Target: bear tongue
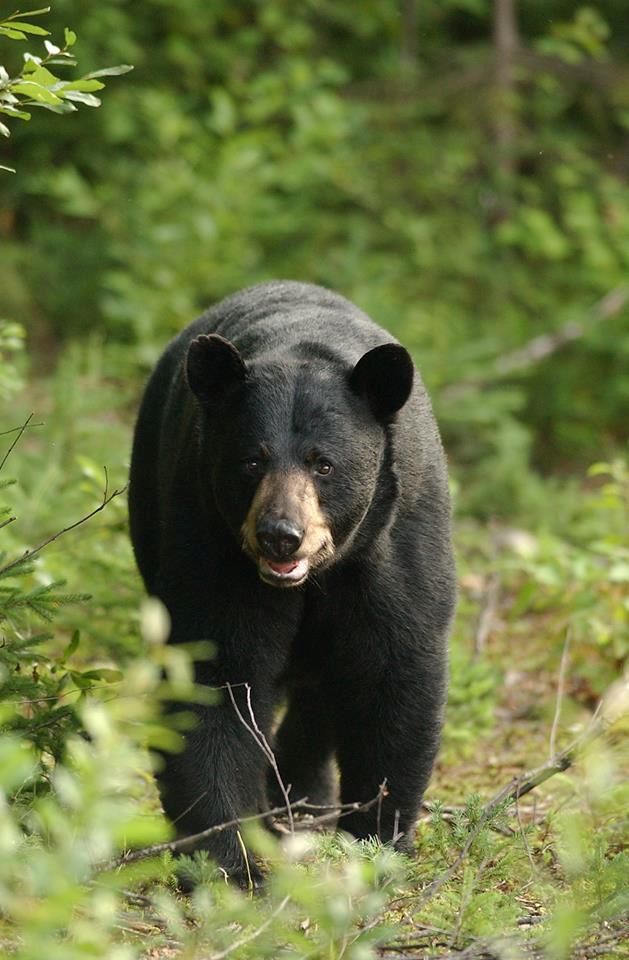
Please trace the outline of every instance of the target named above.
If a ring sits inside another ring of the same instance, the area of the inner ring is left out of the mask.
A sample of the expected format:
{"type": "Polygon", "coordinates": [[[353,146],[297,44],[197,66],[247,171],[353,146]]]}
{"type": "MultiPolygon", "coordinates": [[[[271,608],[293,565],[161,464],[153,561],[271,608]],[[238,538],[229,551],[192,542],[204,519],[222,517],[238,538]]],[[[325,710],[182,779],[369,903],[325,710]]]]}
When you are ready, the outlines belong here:
{"type": "Polygon", "coordinates": [[[276,573],[281,574],[286,574],[292,572],[297,566],[299,561],[295,560],[284,562],[275,562],[268,560],[266,560],[268,567],[276,573]]]}

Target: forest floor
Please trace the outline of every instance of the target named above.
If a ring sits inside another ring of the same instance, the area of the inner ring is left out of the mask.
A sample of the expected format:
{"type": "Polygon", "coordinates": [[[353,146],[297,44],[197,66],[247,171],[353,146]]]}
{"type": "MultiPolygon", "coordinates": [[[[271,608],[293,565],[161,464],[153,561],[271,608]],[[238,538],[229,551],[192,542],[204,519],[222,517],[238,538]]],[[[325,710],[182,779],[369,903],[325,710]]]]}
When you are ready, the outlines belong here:
{"type": "MultiPolygon", "coordinates": [[[[452,640],[450,697],[443,746],[427,796],[414,858],[392,857],[375,845],[362,849],[322,832],[301,863],[284,864],[276,849],[269,854],[273,879],[261,898],[212,887],[213,912],[174,891],[171,859],[162,856],[162,880],[146,880],[129,873],[125,913],[118,924],[120,941],[147,958],[188,957],[194,960],[259,957],[427,960],[431,957],[482,960],[619,958],[628,955],[629,859],[626,852],[629,767],[626,732],[627,688],[622,679],[625,580],[610,575],[602,556],[619,562],[616,504],[608,490],[604,514],[596,491],[579,493],[593,530],[574,540],[532,518],[527,530],[505,521],[482,522],[462,515],[456,525],[461,595],[452,640]]],[[[111,487],[125,484],[131,424],[129,395],[92,373],[77,375],[71,356],[57,378],[56,389],[38,390],[28,399],[34,409],[46,409],[46,425],[26,435],[12,470],[21,477],[12,497],[22,522],[11,549],[38,542],[86,514],[102,494],[104,462],[111,487]]],[[[86,611],[81,605],[64,607],[56,620],[60,650],[78,628],[86,636],[79,656],[124,670],[129,658],[142,656],[138,610],[143,596],[127,538],[125,496],[119,496],[100,514],[45,551],[45,573],[93,596],[86,611]]],[[[148,785],[141,802],[155,815],[156,791],[148,785]]]]}

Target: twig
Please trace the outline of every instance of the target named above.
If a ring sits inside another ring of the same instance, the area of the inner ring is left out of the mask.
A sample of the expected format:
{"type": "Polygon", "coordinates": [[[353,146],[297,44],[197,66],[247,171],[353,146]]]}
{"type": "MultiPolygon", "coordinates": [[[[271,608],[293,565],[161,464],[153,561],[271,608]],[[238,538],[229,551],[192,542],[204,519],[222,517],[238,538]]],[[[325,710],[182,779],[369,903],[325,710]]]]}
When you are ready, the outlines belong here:
{"type": "Polygon", "coordinates": [[[250,892],[254,892],[254,887],[247,850],[241,833],[239,829],[236,829],[236,836],[246,868],[247,878],[247,887],[250,892]]]}
{"type": "Polygon", "coordinates": [[[534,875],[537,873],[536,867],[524,828],[521,816],[519,801],[519,796],[515,800],[515,811],[521,838],[534,875]]]}
{"type": "MultiPolygon", "coordinates": [[[[23,432],[25,424],[23,426],[11,428],[7,430],[0,431],[0,437],[7,436],[14,433],[23,432]]],[[[30,424],[31,427],[37,427],[45,425],[43,421],[39,422],[30,424]]],[[[33,415],[32,413],[29,421],[33,415]]]]}
{"type": "Polygon", "coordinates": [[[231,943],[228,947],[221,951],[208,956],[207,960],[222,960],[239,948],[246,945],[259,937],[285,908],[290,901],[290,897],[286,895],[277,907],[262,924],[251,933],[231,943]]]}
{"type": "Polygon", "coordinates": [[[1,522],[0,523],[0,529],[1,529],[6,526],[13,522],[17,519],[16,516],[12,516],[8,518],[7,518],[1,522]]]}
{"type": "Polygon", "coordinates": [[[249,683],[244,683],[246,694],[247,706],[251,722],[247,722],[236,702],[231,684],[227,682],[226,687],[233,706],[241,722],[250,733],[268,761],[273,771],[285,802],[290,832],[294,833],[294,823],[289,794],[281,776],[275,756],[264,734],[258,725],[255,717],[251,700],[251,687],[249,683]]]}
{"type": "Polygon", "coordinates": [[[477,658],[484,652],[485,646],[494,624],[499,596],[500,578],[498,574],[494,574],[489,577],[487,586],[482,599],[482,604],[478,619],[478,623],[474,639],[474,657],[477,658]]]}
{"type": "Polygon", "coordinates": [[[106,508],[111,501],[125,492],[128,486],[126,485],[120,489],[114,489],[110,494],[108,488],[108,476],[107,469],[105,466],[105,486],[102,500],[99,506],[73,523],[47,538],[36,547],[30,550],[27,549],[22,555],[0,568],[0,576],[2,576],[26,560],[34,558],[47,546],[75,528],[90,520],[94,516],[106,508]]]}
{"type": "MultiPolygon", "coordinates": [[[[0,462],[0,471],[2,470],[11,453],[23,435],[34,415],[32,412],[21,427],[15,428],[18,433],[10,445],[3,458],[0,462]]],[[[6,432],[15,432],[13,430],[6,432]]]]}
{"type": "Polygon", "coordinates": [[[568,656],[571,637],[570,629],[568,627],[562,653],[557,688],[555,711],[551,731],[549,745],[549,756],[552,758],[556,751],[556,736],[560,717],[565,685],[565,677],[568,661],[568,656]]]}
{"type": "Polygon", "coordinates": [[[382,833],[381,826],[382,802],[386,794],[386,777],[383,782],[380,784],[378,797],[377,818],[377,835],[380,837],[382,833]]]}

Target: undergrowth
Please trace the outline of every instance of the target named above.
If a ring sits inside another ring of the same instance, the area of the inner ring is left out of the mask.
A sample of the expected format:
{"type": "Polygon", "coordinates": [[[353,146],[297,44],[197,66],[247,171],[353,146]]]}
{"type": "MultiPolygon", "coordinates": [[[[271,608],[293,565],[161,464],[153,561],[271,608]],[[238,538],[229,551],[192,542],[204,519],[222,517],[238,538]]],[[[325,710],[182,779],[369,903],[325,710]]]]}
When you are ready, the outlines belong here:
{"type": "Polygon", "coordinates": [[[99,349],[69,352],[52,383],[26,393],[15,376],[1,384],[14,412],[3,425],[1,462],[33,409],[36,413],[3,464],[0,480],[0,721],[0,951],[19,960],[152,957],[233,958],[287,958],[452,957],[620,957],[627,909],[627,810],[626,691],[620,676],[627,649],[627,470],[621,461],[592,468],[576,498],[532,521],[526,530],[459,519],[460,607],[452,642],[450,702],[443,749],[418,832],[416,857],[405,858],[375,843],[357,843],[340,834],[315,831],[307,820],[281,842],[255,826],[243,826],[243,839],[268,865],[267,889],[258,898],[233,888],[202,854],[187,859],[187,871],[199,886],[186,898],[174,885],[172,853],[162,847],[139,861],[125,863],[124,852],[169,841],[152,782],[153,747],[176,747],[178,736],[163,719],[159,705],[177,685],[177,695],[195,697],[186,653],[163,645],[166,628],[158,608],[143,606],[126,533],[124,496],[116,496],[88,521],[79,524],[125,483],[131,403],[129,387],[103,380],[99,349]],[[538,767],[588,730],[601,694],[597,734],[578,749],[574,762],[516,800],[489,801],[525,769],[538,767]]]}

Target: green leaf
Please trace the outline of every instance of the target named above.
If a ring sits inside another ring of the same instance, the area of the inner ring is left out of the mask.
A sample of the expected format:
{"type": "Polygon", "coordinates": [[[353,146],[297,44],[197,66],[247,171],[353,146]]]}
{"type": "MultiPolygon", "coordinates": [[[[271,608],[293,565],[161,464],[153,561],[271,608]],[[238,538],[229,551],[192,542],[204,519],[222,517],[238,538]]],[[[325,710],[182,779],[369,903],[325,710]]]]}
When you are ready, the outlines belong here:
{"type": "Polygon", "coordinates": [[[75,32],[70,29],[66,27],[64,30],[64,36],[66,47],[68,48],[74,45],[77,40],[77,36],[75,32]]]}
{"type": "Polygon", "coordinates": [[[69,675],[79,690],[89,690],[93,685],[92,681],[84,676],[81,672],[77,671],[69,671],[69,675]]]}
{"type": "Polygon", "coordinates": [[[55,105],[46,103],[41,103],[33,104],[39,107],[48,110],[57,114],[68,114],[72,112],[76,112],[77,108],[69,102],[61,100],[58,104],[55,105]]]}
{"type": "Polygon", "coordinates": [[[79,645],[80,641],[80,630],[75,630],[69,643],[65,650],[63,655],[63,659],[65,660],[75,653],[79,645]]]}
{"type": "Polygon", "coordinates": [[[13,30],[9,27],[0,24],[0,34],[1,34],[11,39],[18,40],[26,40],[26,34],[13,30]]]}
{"type": "Polygon", "coordinates": [[[16,173],[16,170],[7,166],[0,164],[0,170],[4,170],[4,171],[12,173],[16,173]]]}
{"type": "Polygon", "coordinates": [[[0,113],[3,113],[7,115],[25,120],[31,120],[31,114],[27,112],[16,108],[12,106],[0,105],[0,113]]]}
{"type": "Polygon", "coordinates": [[[83,78],[78,80],[64,83],[61,93],[64,94],[68,90],[76,90],[84,92],[93,92],[104,88],[104,84],[94,79],[87,79],[83,78]]]}
{"type": "Polygon", "coordinates": [[[116,66],[97,70],[85,75],[84,79],[92,79],[104,76],[117,76],[125,74],[133,70],[135,68],[131,65],[123,64],[116,66]]]}
{"type": "Polygon", "coordinates": [[[82,672],[82,678],[89,680],[103,680],[109,683],[120,682],[123,678],[123,673],[119,670],[108,668],[99,668],[82,672]]]}
{"type": "Polygon", "coordinates": [[[76,90],[64,91],[61,92],[64,99],[82,103],[87,106],[96,107],[101,106],[101,100],[91,94],[76,90]]]}
{"type": "Polygon", "coordinates": [[[6,137],[10,137],[10,130],[6,125],[1,122],[0,123],[0,134],[6,137]]]}
{"type": "Polygon", "coordinates": [[[11,21],[10,25],[12,29],[15,28],[27,34],[31,34],[39,36],[49,36],[50,32],[42,27],[30,23],[19,21],[11,21]]]}
{"type": "Polygon", "coordinates": [[[22,69],[22,76],[29,75],[35,71],[39,67],[41,63],[41,59],[33,56],[28,53],[24,54],[25,61],[24,65],[22,69]]]}
{"type": "Polygon", "coordinates": [[[29,74],[29,81],[35,82],[49,88],[54,88],[56,84],[63,82],[61,80],[34,59],[28,61],[28,70],[26,63],[24,70],[29,74]]]}
{"type": "Polygon", "coordinates": [[[18,83],[13,86],[14,91],[42,104],[53,105],[62,105],[62,100],[46,87],[33,81],[26,80],[18,83]]]}

